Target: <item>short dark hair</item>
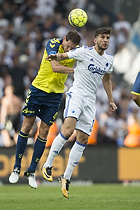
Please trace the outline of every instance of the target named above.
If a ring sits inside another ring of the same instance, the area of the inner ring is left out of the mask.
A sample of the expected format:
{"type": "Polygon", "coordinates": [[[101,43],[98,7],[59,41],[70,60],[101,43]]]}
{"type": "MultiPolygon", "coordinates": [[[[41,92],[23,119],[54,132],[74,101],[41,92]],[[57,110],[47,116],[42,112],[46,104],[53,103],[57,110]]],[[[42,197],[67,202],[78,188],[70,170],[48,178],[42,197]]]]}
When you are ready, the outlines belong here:
{"type": "Polygon", "coordinates": [[[79,44],[81,40],[81,36],[77,33],[78,32],[74,30],[73,32],[72,30],[68,32],[66,36],[66,41],[70,40],[74,43],[78,45],[79,45],[79,44]]]}
{"type": "Polygon", "coordinates": [[[95,34],[95,38],[100,34],[109,34],[109,36],[112,32],[112,28],[110,27],[103,27],[96,29],[95,34]]]}

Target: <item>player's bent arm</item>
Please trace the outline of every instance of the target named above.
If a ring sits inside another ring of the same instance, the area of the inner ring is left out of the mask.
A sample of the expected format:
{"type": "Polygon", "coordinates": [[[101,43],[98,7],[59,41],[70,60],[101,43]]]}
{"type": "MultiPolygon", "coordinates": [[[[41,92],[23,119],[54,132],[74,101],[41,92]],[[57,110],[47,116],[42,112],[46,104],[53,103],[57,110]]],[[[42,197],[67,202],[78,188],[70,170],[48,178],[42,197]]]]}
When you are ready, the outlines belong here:
{"type": "Polygon", "coordinates": [[[108,97],[109,101],[110,102],[114,102],[112,94],[112,87],[111,78],[111,74],[105,74],[102,81],[103,81],[103,85],[108,97]]]}
{"type": "Polygon", "coordinates": [[[74,73],[74,68],[67,67],[60,64],[59,63],[58,61],[53,60],[49,61],[51,62],[51,64],[53,72],[57,73],[61,73],[66,74],[74,73]]]}
{"type": "Polygon", "coordinates": [[[104,88],[107,94],[110,105],[110,111],[115,111],[117,108],[116,104],[114,102],[112,92],[112,87],[111,78],[111,74],[105,74],[102,81],[103,81],[104,88]]]}

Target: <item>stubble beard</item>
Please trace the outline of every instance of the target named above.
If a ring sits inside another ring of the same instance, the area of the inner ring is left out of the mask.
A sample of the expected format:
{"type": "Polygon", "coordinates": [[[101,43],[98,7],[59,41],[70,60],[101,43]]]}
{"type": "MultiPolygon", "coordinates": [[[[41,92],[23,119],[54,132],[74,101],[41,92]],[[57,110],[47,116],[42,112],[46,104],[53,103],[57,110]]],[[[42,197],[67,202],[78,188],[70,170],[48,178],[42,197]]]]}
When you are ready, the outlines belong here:
{"type": "Polygon", "coordinates": [[[104,52],[108,47],[108,46],[104,48],[102,47],[98,44],[97,43],[98,49],[100,52],[104,52]]]}

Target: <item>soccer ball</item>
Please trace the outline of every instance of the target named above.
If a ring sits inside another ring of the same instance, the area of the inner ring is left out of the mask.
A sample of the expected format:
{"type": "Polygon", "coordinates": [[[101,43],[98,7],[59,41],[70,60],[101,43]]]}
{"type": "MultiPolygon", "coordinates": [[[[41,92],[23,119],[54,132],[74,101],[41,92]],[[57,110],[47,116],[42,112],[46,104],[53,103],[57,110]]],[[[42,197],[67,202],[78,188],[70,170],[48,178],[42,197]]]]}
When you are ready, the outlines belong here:
{"type": "Polygon", "coordinates": [[[78,27],[82,27],[86,24],[88,17],[85,11],[81,9],[73,9],[69,14],[68,18],[69,22],[72,26],[78,27]]]}

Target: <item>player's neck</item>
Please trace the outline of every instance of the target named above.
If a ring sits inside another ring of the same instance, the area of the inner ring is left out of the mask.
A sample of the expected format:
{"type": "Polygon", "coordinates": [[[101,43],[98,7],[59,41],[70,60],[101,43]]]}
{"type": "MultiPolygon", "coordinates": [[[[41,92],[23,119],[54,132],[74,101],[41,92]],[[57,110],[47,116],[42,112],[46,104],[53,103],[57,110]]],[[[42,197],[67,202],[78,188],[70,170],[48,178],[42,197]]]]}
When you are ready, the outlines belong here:
{"type": "Polygon", "coordinates": [[[100,50],[96,44],[94,47],[94,48],[99,55],[103,55],[104,54],[104,50],[100,48],[100,50]]]}

